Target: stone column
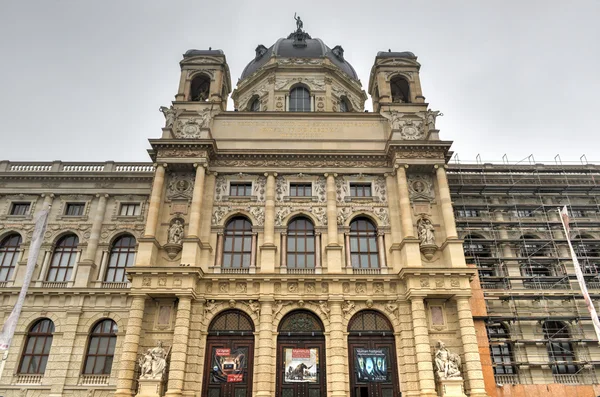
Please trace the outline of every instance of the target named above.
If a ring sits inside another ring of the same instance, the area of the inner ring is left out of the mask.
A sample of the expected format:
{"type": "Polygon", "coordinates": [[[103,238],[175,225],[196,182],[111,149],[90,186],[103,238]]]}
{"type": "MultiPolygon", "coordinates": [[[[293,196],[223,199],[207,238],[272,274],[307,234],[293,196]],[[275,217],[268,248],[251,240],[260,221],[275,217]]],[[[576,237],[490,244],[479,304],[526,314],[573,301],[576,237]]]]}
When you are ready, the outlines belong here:
{"type": "MultiPolygon", "coordinates": [[[[222,265],[223,249],[223,245],[224,235],[222,231],[221,231],[217,233],[216,253],[215,254],[215,267],[219,269],[220,269],[222,265]]],[[[254,245],[251,247],[254,248],[254,245]]]]}
{"type": "Polygon", "coordinates": [[[165,177],[166,164],[158,164],[156,167],[148,211],[145,229],[145,237],[155,237],[157,226],[158,225],[160,208],[162,200],[165,177]]]}
{"type": "Polygon", "coordinates": [[[328,245],[333,246],[339,245],[338,242],[337,214],[337,198],[335,181],[335,177],[338,174],[325,174],[327,179],[326,184],[327,214],[328,236],[328,245]]]}
{"type": "Polygon", "coordinates": [[[134,380],[135,368],[137,364],[138,352],[145,306],[145,295],[134,295],[132,303],[129,312],[129,317],[126,329],[126,332],[122,347],[122,352],[119,364],[120,368],[118,375],[116,391],[114,397],[130,397],[134,395],[132,389],[134,380]]]}
{"type": "Polygon", "coordinates": [[[280,264],[280,268],[285,269],[287,269],[287,232],[282,232],[281,235],[281,253],[280,264]]]}
{"type": "Polygon", "coordinates": [[[274,392],[273,387],[275,380],[275,370],[274,365],[275,350],[273,345],[274,341],[272,329],[273,325],[273,311],[272,309],[273,301],[272,297],[261,301],[260,312],[260,322],[258,336],[258,356],[255,362],[257,362],[256,369],[256,381],[257,389],[256,396],[272,396],[274,392]]]}
{"type": "MultiPolygon", "coordinates": [[[[251,242],[251,247],[250,268],[250,272],[254,272],[254,270],[256,267],[256,256],[257,246],[258,234],[255,232],[252,233],[251,242]]],[[[221,251],[221,255],[222,257],[222,253],[221,251]]]]}
{"type": "Polygon", "coordinates": [[[437,165],[435,166],[440,199],[441,207],[446,239],[457,239],[457,234],[449,187],[445,169],[445,165],[437,165]]]}
{"type": "Polygon", "coordinates": [[[351,254],[350,243],[350,236],[349,232],[344,234],[345,242],[345,267],[348,268],[352,268],[351,254]]]}
{"type": "Polygon", "coordinates": [[[315,232],[315,264],[316,272],[317,274],[321,273],[322,268],[321,257],[321,232],[315,232]]]}
{"type": "Polygon", "coordinates": [[[390,223],[392,239],[392,244],[399,244],[401,240],[402,236],[400,214],[397,201],[398,199],[396,192],[399,190],[395,186],[393,174],[389,174],[385,174],[386,178],[386,185],[388,193],[388,197],[390,217],[390,223]]]}
{"type": "Polygon", "coordinates": [[[188,232],[188,237],[197,238],[200,234],[200,224],[203,194],[204,190],[205,168],[206,164],[193,164],[196,168],[196,174],[191,205],[188,232]]]}
{"type": "Polygon", "coordinates": [[[382,231],[378,231],[377,234],[378,256],[378,258],[380,263],[380,267],[381,269],[385,269],[388,267],[386,261],[385,248],[385,244],[384,239],[385,233],[382,231]]]}
{"type": "Polygon", "coordinates": [[[467,370],[462,375],[468,379],[469,391],[469,395],[473,397],[478,396],[482,397],[487,396],[485,388],[477,338],[476,334],[469,301],[467,297],[456,297],[457,311],[459,326],[464,355],[464,367],[467,370]]]}
{"type": "Polygon", "coordinates": [[[104,194],[99,196],[98,205],[95,212],[86,250],[83,257],[83,262],[90,262],[94,264],[95,260],[102,226],[105,214],[108,195],[104,194]]]}
{"type": "Polygon", "coordinates": [[[409,195],[408,184],[405,168],[408,166],[402,165],[396,169],[396,173],[399,197],[402,232],[403,238],[414,238],[412,214],[409,195]]]}
{"type": "Polygon", "coordinates": [[[73,351],[76,345],[77,329],[82,312],[76,309],[66,313],[66,318],[61,328],[63,332],[61,337],[55,338],[53,341],[55,351],[60,351],[60,354],[55,355],[52,360],[48,365],[45,375],[52,378],[50,394],[49,397],[56,397],[63,396],[65,385],[69,376],[69,367],[70,361],[73,356],[73,351]]]}
{"type": "Polygon", "coordinates": [[[182,395],[185,376],[185,371],[187,359],[188,344],[190,324],[191,306],[192,297],[188,296],[181,296],[179,299],[173,337],[173,342],[171,350],[171,356],[169,372],[167,396],[173,397],[182,395]]]}
{"type": "Polygon", "coordinates": [[[330,309],[330,314],[329,316],[330,324],[328,358],[330,365],[330,372],[328,376],[331,387],[331,396],[347,396],[346,391],[346,386],[349,382],[349,377],[346,339],[344,333],[342,306],[342,299],[337,299],[333,300],[329,299],[330,309]]]}
{"type": "Polygon", "coordinates": [[[265,209],[264,232],[264,245],[270,246],[274,245],[274,230],[275,208],[275,178],[277,175],[277,173],[264,173],[267,178],[265,191],[265,209]]]}
{"type": "Polygon", "coordinates": [[[411,308],[417,365],[419,376],[419,384],[421,396],[437,396],[435,389],[434,371],[433,367],[430,340],[428,333],[427,319],[423,297],[411,297],[411,308]]]}

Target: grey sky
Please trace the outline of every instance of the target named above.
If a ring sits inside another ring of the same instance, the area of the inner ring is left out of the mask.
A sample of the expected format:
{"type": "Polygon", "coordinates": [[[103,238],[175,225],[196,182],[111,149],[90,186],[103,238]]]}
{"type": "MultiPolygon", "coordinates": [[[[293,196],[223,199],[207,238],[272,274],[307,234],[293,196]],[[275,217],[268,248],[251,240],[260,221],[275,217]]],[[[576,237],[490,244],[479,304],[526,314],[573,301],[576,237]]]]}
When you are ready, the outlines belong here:
{"type": "Polygon", "coordinates": [[[223,49],[227,57],[234,86],[244,66],[253,58],[256,44],[270,45],[296,28],[292,17],[295,11],[303,18],[305,30],[331,47],[340,43],[367,91],[369,72],[378,50],[413,51],[419,58],[423,91],[432,109],[440,110],[446,115],[438,120],[442,139],[454,140],[453,149],[462,160],[474,160],[478,152],[483,160],[500,160],[505,152],[513,163],[533,154],[537,162],[550,161],[559,153],[563,161],[577,161],[584,152],[590,161],[600,162],[598,94],[600,90],[600,1],[382,1],[212,1],[39,1],[4,1],[0,13],[0,107],[2,115],[0,158],[14,160],[115,161],[147,161],[148,138],[158,137],[164,121],[157,108],[174,99],[179,77],[179,62],[186,49],[223,49]]]}

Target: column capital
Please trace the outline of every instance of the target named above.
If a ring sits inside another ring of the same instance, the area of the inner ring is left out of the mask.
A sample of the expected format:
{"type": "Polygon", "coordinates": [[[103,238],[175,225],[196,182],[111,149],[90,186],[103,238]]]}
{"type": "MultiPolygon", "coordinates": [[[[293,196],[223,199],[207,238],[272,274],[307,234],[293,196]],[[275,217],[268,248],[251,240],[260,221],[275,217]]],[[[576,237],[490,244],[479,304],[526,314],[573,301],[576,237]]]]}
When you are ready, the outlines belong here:
{"type": "Polygon", "coordinates": [[[338,176],[338,173],[324,173],[324,176],[327,177],[331,176],[335,178],[336,177],[338,176]]]}
{"type": "Polygon", "coordinates": [[[394,167],[396,169],[402,168],[407,169],[409,168],[409,165],[407,164],[395,164],[394,167]]]}
{"type": "Polygon", "coordinates": [[[277,177],[278,175],[278,173],[276,172],[265,172],[264,175],[265,177],[274,176],[272,177],[277,177]]]}
{"type": "Polygon", "coordinates": [[[201,168],[206,168],[204,169],[208,168],[208,164],[205,162],[201,162],[199,163],[194,163],[193,166],[195,168],[199,168],[197,167],[201,166],[201,168]]]}
{"type": "Polygon", "coordinates": [[[436,170],[441,168],[442,169],[446,169],[448,168],[447,164],[435,164],[434,167],[436,170]]]}
{"type": "Polygon", "coordinates": [[[168,164],[166,163],[153,163],[154,167],[159,168],[157,167],[167,168],[168,164]]]}
{"type": "Polygon", "coordinates": [[[101,194],[99,193],[94,196],[97,198],[108,198],[109,196],[109,194],[101,194]]]}

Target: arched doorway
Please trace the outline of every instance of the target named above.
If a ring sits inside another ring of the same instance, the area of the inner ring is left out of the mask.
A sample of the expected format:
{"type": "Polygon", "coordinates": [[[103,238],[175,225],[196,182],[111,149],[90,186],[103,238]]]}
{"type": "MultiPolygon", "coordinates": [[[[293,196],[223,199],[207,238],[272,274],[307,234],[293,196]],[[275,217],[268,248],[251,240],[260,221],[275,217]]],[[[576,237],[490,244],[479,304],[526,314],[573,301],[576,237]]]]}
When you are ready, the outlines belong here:
{"type": "Polygon", "coordinates": [[[349,366],[351,370],[350,378],[351,386],[351,397],[400,397],[400,393],[396,357],[396,349],[392,326],[385,316],[375,310],[364,310],[355,314],[349,322],[348,329],[349,366]]]}
{"type": "Polygon", "coordinates": [[[252,393],[253,360],[254,344],[254,324],[248,315],[238,310],[228,310],[221,313],[214,318],[209,326],[205,357],[203,397],[250,397],[252,393]]]}
{"type": "Polygon", "coordinates": [[[303,310],[289,312],[280,322],[278,331],[277,352],[277,384],[276,397],[326,397],[326,373],[324,328],[322,322],[314,313],[303,310]]]}

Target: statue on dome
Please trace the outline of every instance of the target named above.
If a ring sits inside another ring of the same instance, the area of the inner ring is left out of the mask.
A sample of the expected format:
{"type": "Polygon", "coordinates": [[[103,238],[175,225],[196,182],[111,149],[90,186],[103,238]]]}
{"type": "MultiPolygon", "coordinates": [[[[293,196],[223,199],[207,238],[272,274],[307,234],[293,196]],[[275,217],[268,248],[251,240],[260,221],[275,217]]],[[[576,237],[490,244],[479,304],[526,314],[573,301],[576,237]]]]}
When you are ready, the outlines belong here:
{"type": "Polygon", "coordinates": [[[297,31],[302,31],[303,27],[303,23],[300,17],[295,15],[297,14],[295,12],[294,17],[295,21],[296,20],[297,31]]]}

